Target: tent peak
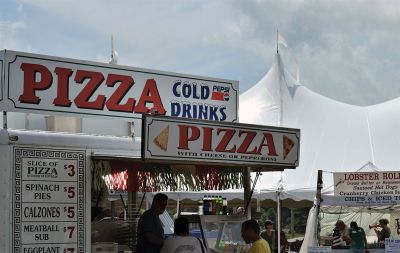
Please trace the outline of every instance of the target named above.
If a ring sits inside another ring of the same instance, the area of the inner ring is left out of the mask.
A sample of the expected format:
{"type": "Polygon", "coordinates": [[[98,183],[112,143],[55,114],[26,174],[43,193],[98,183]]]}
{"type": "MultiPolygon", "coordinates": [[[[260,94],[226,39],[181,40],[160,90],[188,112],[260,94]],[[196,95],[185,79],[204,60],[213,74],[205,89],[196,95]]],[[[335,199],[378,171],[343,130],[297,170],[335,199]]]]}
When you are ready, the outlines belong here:
{"type": "Polygon", "coordinates": [[[373,162],[369,161],[359,169],[358,168],[357,172],[368,171],[366,172],[371,171],[380,171],[379,169],[373,162]]]}

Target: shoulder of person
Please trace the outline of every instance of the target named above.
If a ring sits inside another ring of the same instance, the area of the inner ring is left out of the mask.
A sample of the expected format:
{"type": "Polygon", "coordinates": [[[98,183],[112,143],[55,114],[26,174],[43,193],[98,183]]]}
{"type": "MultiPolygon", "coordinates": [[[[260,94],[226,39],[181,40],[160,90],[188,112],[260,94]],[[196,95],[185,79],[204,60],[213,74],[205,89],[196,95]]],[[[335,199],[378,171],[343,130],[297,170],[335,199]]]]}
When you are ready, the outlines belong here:
{"type": "Polygon", "coordinates": [[[141,217],[145,217],[151,215],[152,215],[152,213],[150,209],[149,209],[144,212],[143,213],[141,216],[141,217]]]}
{"type": "Polygon", "coordinates": [[[268,244],[265,240],[261,238],[261,239],[258,240],[253,243],[250,249],[253,250],[255,251],[253,252],[264,252],[263,250],[267,248],[268,248],[268,244]]]}
{"type": "Polygon", "coordinates": [[[263,244],[268,244],[268,243],[265,239],[261,238],[254,242],[256,244],[265,245],[263,244]]]}

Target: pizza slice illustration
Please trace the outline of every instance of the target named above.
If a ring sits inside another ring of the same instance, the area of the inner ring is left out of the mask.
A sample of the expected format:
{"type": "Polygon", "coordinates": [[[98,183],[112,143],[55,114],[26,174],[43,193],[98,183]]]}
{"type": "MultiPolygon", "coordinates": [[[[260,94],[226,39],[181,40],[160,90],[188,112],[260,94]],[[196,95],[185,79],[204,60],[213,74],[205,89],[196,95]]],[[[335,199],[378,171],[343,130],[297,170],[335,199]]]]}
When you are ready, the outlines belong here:
{"type": "Polygon", "coordinates": [[[283,155],[285,160],[288,154],[289,154],[291,150],[294,146],[294,141],[287,136],[285,135],[283,135],[283,155]]]}
{"type": "Polygon", "coordinates": [[[163,129],[158,136],[157,136],[153,139],[153,143],[162,150],[166,152],[168,147],[169,129],[169,125],[163,129]]]}

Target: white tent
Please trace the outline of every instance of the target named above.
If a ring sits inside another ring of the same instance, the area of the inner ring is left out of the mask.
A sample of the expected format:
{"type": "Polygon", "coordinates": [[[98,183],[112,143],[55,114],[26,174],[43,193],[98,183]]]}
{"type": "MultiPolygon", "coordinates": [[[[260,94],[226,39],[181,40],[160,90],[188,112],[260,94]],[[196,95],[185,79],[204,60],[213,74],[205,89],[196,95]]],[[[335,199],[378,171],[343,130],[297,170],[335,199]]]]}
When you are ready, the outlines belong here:
{"type": "MultiPolygon", "coordinates": [[[[241,123],[252,123],[286,127],[297,128],[301,129],[300,148],[300,160],[299,167],[294,170],[286,170],[282,172],[264,173],[261,179],[260,188],[279,186],[284,189],[316,188],[318,170],[332,172],[355,171],[362,166],[376,166],[385,170],[398,170],[400,162],[400,138],[396,131],[400,125],[400,118],[395,116],[396,112],[400,112],[400,98],[375,105],[363,107],[343,103],[328,98],[311,91],[296,80],[285,67],[279,54],[276,54],[274,61],[270,70],[258,83],[240,96],[239,119],[241,123]]],[[[308,222],[306,239],[304,245],[315,245],[316,213],[312,208],[308,222]]],[[[333,186],[333,177],[324,177],[324,186],[333,186]]],[[[379,215],[367,219],[353,216],[350,218],[369,222],[372,218],[376,219],[379,215]]],[[[329,194],[330,188],[325,191],[325,201],[330,202],[329,194]]],[[[306,247],[303,247],[301,252],[306,252],[306,247]]]]}
{"type": "MultiPolygon", "coordinates": [[[[400,117],[396,116],[400,110],[400,98],[376,105],[363,107],[346,104],[325,97],[310,90],[295,80],[286,69],[279,54],[276,54],[272,67],[264,77],[255,85],[240,96],[239,119],[241,123],[252,123],[295,128],[301,129],[300,160],[299,168],[292,170],[285,170],[283,178],[283,189],[291,189],[316,187],[317,170],[321,169],[327,171],[354,171],[369,161],[373,162],[376,166],[385,170],[393,170],[398,169],[400,162],[400,136],[397,132],[400,126],[400,117]]],[[[280,183],[281,176],[279,172],[265,173],[261,180],[261,188],[271,187],[280,183]]],[[[333,185],[332,180],[326,184],[333,185]]]]}
{"type": "MultiPolygon", "coordinates": [[[[290,200],[297,202],[303,201],[307,201],[312,202],[315,196],[315,192],[307,189],[291,190],[280,192],[276,190],[268,190],[264,189],[254,193],[252,198],[255,199],[276,201],[279,193],[279,198],[281,201],[290,200]]],[[[243,190],[225,190],[221,191],[199,191],[195,192],[191,191],[181,192],[162,192],[165,194],[171,199],[176,200],[182,200],[186,199],[194,201],[198,201],[205,195],[220,195],[226,197],[228,201],[235,199],[239,199],[243,200],[244,197],[243,190]]],[[[147,195],[147,201],[151,202],[152,197],[157,193],[152,193],[147,195]]]]}

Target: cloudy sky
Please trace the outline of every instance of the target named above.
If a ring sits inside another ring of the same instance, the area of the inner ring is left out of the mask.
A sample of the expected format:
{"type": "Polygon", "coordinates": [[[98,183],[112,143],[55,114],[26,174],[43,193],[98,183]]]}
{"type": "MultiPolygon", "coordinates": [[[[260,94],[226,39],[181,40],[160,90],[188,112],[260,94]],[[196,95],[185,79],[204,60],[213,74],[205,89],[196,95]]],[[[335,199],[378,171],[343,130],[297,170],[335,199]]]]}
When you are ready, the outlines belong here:
{"type": "MultiPolygon", "coordinates": [[[[128,1],[90,0],[83,1],[61,0],[2,0],[0,11],[0,49],[10,49],[66,57],[107,62],[110,54],[110,35],[114,34],[116,48],[119,54],[119,63],[124,65],[238,80],[242,92],[258,82],[270,68],[275,51],[276,28],[284,36],[297,60],[301,70],[301,82],[310,89],[337,100],[359,105],[369,105],[382,102],[400,96],[400,9],[400,1],[386,1],[282,0],[278,1],[270,0],[190,0],[128,1]]],[[[281,53],[289,66],[294,73],[294,65],[286,50],[281,53]]]]}

